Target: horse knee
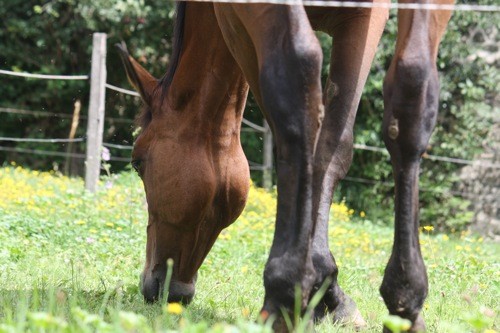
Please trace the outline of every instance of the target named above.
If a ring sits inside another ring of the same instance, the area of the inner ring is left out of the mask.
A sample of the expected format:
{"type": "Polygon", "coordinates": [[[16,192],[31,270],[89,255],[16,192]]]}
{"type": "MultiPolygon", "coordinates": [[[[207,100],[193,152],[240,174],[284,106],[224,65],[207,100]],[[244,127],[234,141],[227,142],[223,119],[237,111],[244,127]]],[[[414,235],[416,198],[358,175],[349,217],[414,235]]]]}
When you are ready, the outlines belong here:
{"type": "Polygon", "coordinates": [[[315,38],[308,43],[300,42],[292,39],[288,41],[289,46],[278,51],[273,51],[265,55],[259,73],[259,81],[264,107],[284,112],[288,112],[292,106],[300,106],[292,104],[303,98],[304,93],[308,93],[311,88],[320,88],[320,77],[323,54],[319,43],[315,38]]]}
{"type": "Polygon", "coordinates": [[[417,56],[402,56],[395,60],[394,73],[398,84],[405,88],[404,91],[411,95],[423,88],[431,76],[433,67],[432,62],[428,59],[420,54],[417,56]]]}
{"type": "Polygon", "coordinates": [[[324,113],[321,101],[321,87],[320,78],[322,59],[322,51],[316,39],[312,40],[308,43],[298,42],[294,39],[288,43],[292,45],[288,49],[277,52],[273,52],[265,57],[260,70],[259,77],[263,108],[268,115],[275,131],[276,140],[294,145],[303,143],[310,132],[317,129],[318,122],[324,113]]]}
{"type": "Polygon", "coordinates": [[[384,82],[384,98],[386,113],[384,120],[383,131],[384,140],[391,154],[397,145],[405,156],[410,156],[412,160],[419,159],[426,149],[431,135],[436,123],[438,107],[439,85],[437,70],[430,60],[425,58],[405,57],[395,61],[384,82]]]}

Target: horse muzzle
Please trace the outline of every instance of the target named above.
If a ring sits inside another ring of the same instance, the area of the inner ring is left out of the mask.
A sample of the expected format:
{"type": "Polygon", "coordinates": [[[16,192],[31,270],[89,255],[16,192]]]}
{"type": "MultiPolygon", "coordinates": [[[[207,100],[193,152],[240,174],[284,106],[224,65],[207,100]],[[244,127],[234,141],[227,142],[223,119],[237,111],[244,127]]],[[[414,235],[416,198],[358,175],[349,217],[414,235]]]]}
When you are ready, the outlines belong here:
{"type": "MultiPolygon", "coordinates": [[[[163,298],[165,286],[166,273],[161,270],[155,270],[151,272],[144,272],[141,277],[141,291],[147,303],[153,303],[163,298]]],[[[190,283],[189,281],[188,283],[172,279],[170,283],[167,299],[167,302],[179,302],[185,305],[189,304],[193,299],[195,291],[196,274],[190,283]]]]}

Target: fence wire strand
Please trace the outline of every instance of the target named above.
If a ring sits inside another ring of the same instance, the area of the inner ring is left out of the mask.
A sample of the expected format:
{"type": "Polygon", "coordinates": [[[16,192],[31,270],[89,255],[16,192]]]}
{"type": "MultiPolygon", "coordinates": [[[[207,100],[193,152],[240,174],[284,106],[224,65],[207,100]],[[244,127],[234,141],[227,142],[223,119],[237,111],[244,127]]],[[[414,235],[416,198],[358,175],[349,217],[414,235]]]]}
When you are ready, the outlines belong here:
{"type": "MultiPolygon", "coordinates": [[[[351,177],[347,176],[341,181],[344,181],[364,184],[367,185],[381,185],[385,187],[394,187],[394,183],[392,182],[356,177],[351,177]]],[[[449,190],[451,191],[443,191],[426,188],[419,187],[419,192],[425,192],[439,194],[445,194],[449,195],[462,197],[466,198],[470,198],[478,195],[477,194],[455,191],[449,190]]]]}
{"type": "Polygon", "coordinates": [[[385,8],[393,10],[402,9],[427,10],[438,10],[470,12],[500,12],[500,6],[496,5],[461,4],[437,4],[427,3],[423,4],[419,3],[390,3],[368,2],[346,1],[314,0],[186,0],[193,2],[235,3],[236,4],[265,4],[288,5],[299,5],[317,7],[357,8],[385,8]]]}
{"type": "MultiPolygon", "coordinates": [[[[57,112],[41,111],[37,111],[11,108],[0,107],[0,113],[18,114],[23,115],[29,116],[46,117],[51,117],[67,119],[71,119],[74,117],[70,114],[57,112]]],[[[113,122],[118,123],[132,124],[135,122],[130,119],[126,119],[110,117],[105,117],[105,121],[113,122]]],[[[82,120],[86,120],[89,118],[84,115],[78,118],[82,120]]]]}
{"type": "MultiPolygon", "coordinates": [[[[425,153],[422,157],[424,159],[436,161],[446,162],[464,165],[472,165],[487,168],[500,169],[500,164],[496,163],[490,163],[485,161],[477,160],[470,160],[441,156],[433,155],[425,153]]],[[[382,153],[389,156],[387,149],[380,147],[370,146],[362,144],[354,144],[354,149],[370,151],[382,153]]]]}
{"type": "Polygon", "coordinates": [[[242,123],[248,126],[256,131],[264,133],[267,130],[262,126],[260,126],[244,118],[242,118],[242,123]]]}
{"type": "Polygon", "coordinates": [[[132,150],[133,148],[133,146],[126,145],[122,145],[109,143],[104,143],[102,144],[104,147],[117,149],[122,150],[132,150]]]}
{"type": "Polygon", "coordinates": [[[83,159],[87,156],[85,154],[71,153],[61,152],[55,151],[51,151],[35,149],[31,149],[15,147],[10,147],[0,146],[0,151],[14,152],[21,153],[29,154],[44,155],[49,156],[70,157],[83,159]]]}
{"type": "MultiPolygon", "coordinates": [[[[31,149],[15,147],[10,147],[0,146],[0,151],[13,152],[17,153],[30,154],[63,157],[71,157],[81,159],[85,159],[87,155],[78,153],[71,153],[56,151],[52,151],[35,149],[31,149]]],[[[130,162],[130,158],[122,157],[117,157],[111,156],[110,159],[111,161],[126,162],[130,162]]]]}
{"type": "Polygon", "coordinates": [[[1,141],[14,142],[26,142],[47,143],[64,143],[81,142],[85,141],[85,138],[66,139],[58,138],[45,139],[33,138],[22,138],[4,137],[0,137],[0,143],[1,141]]]}
{"type": "Polygon", "coordinates": [[[107,88],[114,91],[125,94],[137,97],[140,97],[140,94],[134,91],[122,88],[106,83],[105,86],[107,88]]]}
{"type": "Polygon", "coordinates": [[[54,80],[88,80],[90,76],[86,75],[59,75],[39,74],[35,74],[24,72],[17,72],[5,70],[0,69],[0,74],[2,74],[12,76],[41,79],[54,80]]]}

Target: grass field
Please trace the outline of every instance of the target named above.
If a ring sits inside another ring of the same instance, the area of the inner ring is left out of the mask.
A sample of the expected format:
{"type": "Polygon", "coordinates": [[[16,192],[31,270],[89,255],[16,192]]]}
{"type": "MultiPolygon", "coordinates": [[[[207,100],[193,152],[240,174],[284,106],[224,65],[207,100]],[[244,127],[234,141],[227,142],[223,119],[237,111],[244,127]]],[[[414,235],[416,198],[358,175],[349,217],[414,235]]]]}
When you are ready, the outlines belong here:
{"type": "MultiPolygon", "coordinates": [[[[85,193],[82,180],[28,170],[15,166],[0,168],[0,332],[148,332],[152,331],[213,332],[261,332],[269,329],[255,323],[263,298],[262,273],[272,238],[275,196],[264,191],[252,188],[246,210],[236,223],[223,232],[199,272],[196,297],[187,309],[177,304],[145,305],[138,289],[139,275],[143,265],[145,246],[146,207],[141,182],[135,174],[126,172],[103,181],[97,194],[85,193]]],[[[488,242],[477,236],[465,233],[451,235],[435,234],[431,227],[423,227],[421,237],[424,257],[428,267],[430,293],[423,312],[430,332],[498,332],[499,282],[500,245],[488,242]]],[[[380,332],[387,313],[378,292],[384,267],[390,253],[392,241],[392,228],[386,225],[393,219],[388,216],[386,221],[371,221],[369,212],[355,212],[340,204],[334,206],[330,231],[331,248],[340,265],[340,284],[356,301],[368,324],[367,332],[380,332]]],[[[336,325],[327,320],[315,326],[317,332],[352,332],[353,328],[336,325]]]]}

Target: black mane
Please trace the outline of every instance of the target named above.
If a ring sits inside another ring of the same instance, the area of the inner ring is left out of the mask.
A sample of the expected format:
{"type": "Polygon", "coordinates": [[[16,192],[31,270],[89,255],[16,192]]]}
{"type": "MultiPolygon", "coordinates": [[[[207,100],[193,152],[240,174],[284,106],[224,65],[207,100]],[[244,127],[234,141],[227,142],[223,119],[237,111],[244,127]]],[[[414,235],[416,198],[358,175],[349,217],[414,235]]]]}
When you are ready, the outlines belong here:
{"type": "Polygon", "coordinates": [[[173,46],[173,50],[168,70],[163,77],[159,80],[159,84],[162,88],[162,92],[164,95],[172,81],[178,65],[182,48],[182,44],[184,32],[185,11],[187,2],[181,1],[177,2],[176,15],[176,20],[174,28],[173,46]]]}
{"type": "MultiPolygon", "coordinates": [[[[162,90],[161,92],[162,96],[162,100],[164,99],[175,74],[179,61],[182,48],[182,44],[184,32],[184,27],[186,3],[184,0],[176,3],[176,19],[174,29],[172,54],[168,69],[162,78],[158,82],[157,88],[162,90]]],[[[145,106],[136,119],[136,125],[144,129],[148,126],[152,119],[152,111],[149,107],[145,106]]]]}

